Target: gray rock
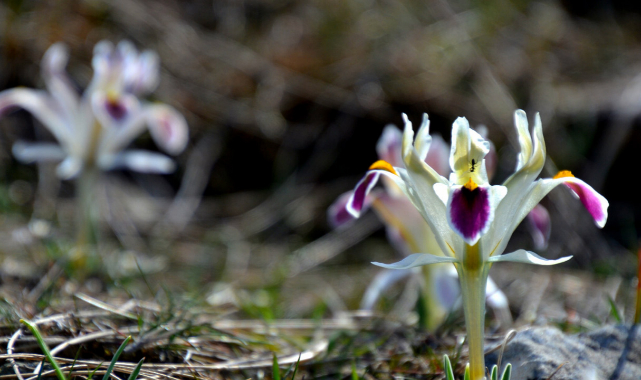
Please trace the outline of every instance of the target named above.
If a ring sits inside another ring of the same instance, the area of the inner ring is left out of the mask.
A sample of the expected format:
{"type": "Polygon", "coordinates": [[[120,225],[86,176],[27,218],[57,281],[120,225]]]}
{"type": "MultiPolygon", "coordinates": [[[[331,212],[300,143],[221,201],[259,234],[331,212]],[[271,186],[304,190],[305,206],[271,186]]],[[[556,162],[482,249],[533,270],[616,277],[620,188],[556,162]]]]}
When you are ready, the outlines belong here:
{"type": "MultiPolygon", "coordinates": [[[[563,365],[551,379],[560,380],[641,380],[641,335],[637,327],[617,325],[604,327],[588,332],[575,335],[565,335],[556,328],[546,327],[535,327],[518,332],[505,349],[502,361],[502,368],[507,362],[513,365],[512,380],[547,380],[559,366],[563,365]]],[[[497,351],[486,356],[486,364],[489,368],[496,363],[498,355],[497,351]]]]}

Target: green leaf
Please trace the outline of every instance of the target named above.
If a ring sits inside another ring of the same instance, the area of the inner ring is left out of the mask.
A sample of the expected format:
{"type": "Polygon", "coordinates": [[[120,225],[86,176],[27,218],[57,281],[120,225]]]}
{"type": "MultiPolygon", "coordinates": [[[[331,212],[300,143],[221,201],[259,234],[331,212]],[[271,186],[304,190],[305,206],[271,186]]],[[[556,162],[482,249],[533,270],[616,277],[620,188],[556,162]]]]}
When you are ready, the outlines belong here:
{"type": "Polygon", "coordinates": [[[490,378],[492,380],[498,380],[498,369],[497,365],[494,365],[492,368],[490,378]]]}
{"type": "Polygon", "coordinates": [[[37,379],[35,380],[41,380],[42,373],[44,369],[44,363],[46,359],[43,359],[43,360],[40,365],[40,370],[39,368],[37,379]]]}
{"type": "Polygon", "coordinates": [[[469,362],[466,366],[464,376],[464,380],[470,380],[470,367],[469,362]]]}
{"type": "Polygon", "coordinates": [[[506,366],[502,376],[501,375],[501,380],[510,380],[511,375],[511,371],[512,367],[510,363],[509,362],[506,366]]]}
{"type": "Polygon", "coordinates": [[[117,362],[120,355],[121,355],[129,341],[131,340],[131,336],[128,336],[121,345],[118,349],[113,357],[109,366],[107,370],[104,375],[102,380],[109,380],[112,373],[115,365],[117,362]]]}
{"type": "Polygon", "coordinates": [[[610,315],[614,318],[618,325],[622,323],[622,319],[617,307],[613,299],[608,294],[608,299],[610,307],[610,315]]]}
{"type": "Polygon", "coordinates": [[[140,360],[140,361],[134,369],[128,378],[128,380],[136,380],[138,376],[142,366],[145,359],[146,358],[144,358],[140,360]]]}
{"type": "Polygon", "coordinates": [[[28,320],[20,319],[20,323],[24,324],[32,333],[36,339],[43,353],[54,369],[55,373],[59,380],[67,380],[59,365],[52,356],[50,351],[43,338],[36,324],[28,320]]]}
{"type": "Polygon", "coordinates": [[[294,380],[299,367],[300,359],[301,359],[301,355],[299,352],[299,356],[295,366],[294,369],[291,379],[294,380]]]}
{"type": "Polygon", "coordinates": [[[272,379],[275,380],[281,380],[280,371],[276,354],[274,352],[273,357],[272,375],[272,379]]]}
{"type": "Polygon", "coordinates": [[[351,372],[351,379],[354,380],[359,380],[359,378],[358,374],[356,370],[355,361],[352,361],[351,372]]]}
{"type": "Polygon", "coordinates": [[[446,376],[446,380],[454,380],[454,375],[451,363],[449,358],[448,355],[444,355],[443,357],[444,365],[443,363],[444,371],[446,376]]]}

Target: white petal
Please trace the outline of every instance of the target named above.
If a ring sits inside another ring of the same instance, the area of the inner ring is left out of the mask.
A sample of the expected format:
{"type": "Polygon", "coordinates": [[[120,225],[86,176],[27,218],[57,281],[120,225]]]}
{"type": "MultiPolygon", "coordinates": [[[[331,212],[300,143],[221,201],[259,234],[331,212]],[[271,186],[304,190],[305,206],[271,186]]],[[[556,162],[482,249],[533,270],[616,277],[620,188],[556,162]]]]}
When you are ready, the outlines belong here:
{"type": "Polygon", "coordinates": [[[486,298],[488,305],[495,309],[504,309],[508,308],[508,301],[505,295],[498,287],[489,276],[486,286],[486,298]]]}
{"type": "Polygon", "coordinates": [[[128,169],[139,172],[163,174],[167,174],[172,173],[175,169],[175,164],[172,159],[162,154],[140,150],[130,150],[111,156],[102,156],[99,160],[99,166],[106,170],[122,168],[128,169]]]}
{"type": "Polygon", "coordinates": [[[530,135],[528,122],[526,113],[522,110],[517,110],[514,114],[514,121],[517,131],[520,148],[520,152],[518,156],[517,163],[516,171],[520,170],[529,160],[531,156],[532,150],[532,140],[530,135]]]}
{"type": "Polygon", "coordinates": [[[376,148],[378,158],[387,162],[394,166],[402,166],[402,133],[394,124],[389,124],[384,129],[377,143],[376,148]]]}
{"type": "Polygon", "coordinates": [[[521,249],[514,252],[508,254],[504,254],[499,256],[493,256],[488,259],[489,262],[515,262],[528,263],[538,265],[554,265],[565,262],[571,259],[573,256],[568,256],[564,257],[554,260],[549,260],[542,257],[533,252],[521,249]]]}
{"type": "Polygon", "coordinates": [[[450,149],[441,136],[437,134],[432,136],[432,140],[425,160],[426,164],[433,168],[438,174],[445,177],[449,176],[450,170],[449,161],[450,149]]]}
{"type": "Polygon", "coordinates": [[[73,121],[68,119],[65,112],[60,107],[60,106],[50,95],[43,91],[24,88],[15,88],[0,92],[0,116],[13,107],[19,107],[28,111],[46,127],[55,137],[61,144],[66,145],[73,137],[71,133],[71,126],[73,121]]]}
{"type": "Polygon", "coordinates": [[[173,155],[178,154],[184,150],[188,142],[188,138],[189,132],[186,120],[183,115],[173,108],[164,104],[155,104],[146,106],[144,112],[146,121],[148,125],[153,139],[160,148],[173,155]]]}
{"type": "Polygon", "coordinates": [[[56,43],[51,46],[44,55],[41,66],[42,74],[52,98],[56,101],[68,120],[74,119],[77,113],[77,109],[79,102],[79,96],[71,81],[67,76],[65,70],[69,55],[66,46],[61,43],[56,43]]]}
{"type": "Polygon", "coordinates": [[[403,134],[402,147],[402,152],[404,161],[406,160],[410,153],[414,148],[413,144],[414,140],[414,134],[412,124],[411,122],[405,113],[403,113],[402,118],[404,122],[403,134]]]}
{"type": "Polygon", "coordinates": [[[12,152],[16,159],[25,163],[32,163],[38,161],[62,161],[66,156],[66,154],[59,145],[51,143],[29,143],[18,141],[12,146],[12,152]]]}
{"type": "Polygon", "coordinates": [[[470,129],[468,120],[464,117],[460,117],[455,120],[452,129],[452,145],[450,153],[450,166],[453,172],[459,173],[468,172],[471,168],[472,159],[478,165],[482,164],[483,159],[490,149],[489,142],[485,141],[479,133],[470,129]]]}
{"type": "Polygon", "coordinates": [[[416,136],[414,144],[416,150],[421,161],[425,161],[427,155],[431,144],[432,139],[429,133],[430,119],[429,121],[428,115],[424,112],[421,125],[418,130],[416,136]]]}
{"type": "Polygon", "coordinates": [[[440,263],[445,263],[447,262],[452,263],[457,262],[457,259],[452,257],[438,256],[430,254],[424,253],[416,253],[411,255],[396,263],[391,264],[387,264],[375,262],[372,262],[372,264],[385,268],[392,269],[409,269],[414,267],[433,264],[440,263]]]}
{"type": "Polygon", "coordinates": [[[524,112],[519,110],[515,114],[515,120],[522,152],[527,151],[530,156],[522,167],[505,181],[503,185],[508,188],[508,192],[496,209],[496,219],[487,233],[488,238],[484,240],[484,249],[493,251],[495,255],[501,254],[507,245],[509,238],[518,225],[529,212],[540,200],[544,195],[537,198],[531,195],[535,180],[538,176],[545,162],[546,151],[542,131],[540,116],[536,114],[534,129],[534,144],[532,148],[532,140],[522,119],[524,112]]]}
{"type": "Polygon", "coordinates": [[[367,287],[360,304],[360,309],[365,310],[372,310],[376,302],[380,297],[383,292],[399,281],[409,276],[414,271],[407,269],[409,270],[386,270],[377,274],[367,287]]]}
{"type": "Polygon", "coordinates": [[[76,157],[67,157],[64,161],[60,163],[56,169],[57,175],[62,179],[71,179],[76,177],[82,170],[84,166],[82,160],[76,157]]]}
{"type": "Polygon", "coordinates": [[[441,183],[435,183],[433,187],[435,192],[438,197],[443,203],[445,205],[449,204],[448,203],[450,191],[449,186],[445,184],[441,183]]]}

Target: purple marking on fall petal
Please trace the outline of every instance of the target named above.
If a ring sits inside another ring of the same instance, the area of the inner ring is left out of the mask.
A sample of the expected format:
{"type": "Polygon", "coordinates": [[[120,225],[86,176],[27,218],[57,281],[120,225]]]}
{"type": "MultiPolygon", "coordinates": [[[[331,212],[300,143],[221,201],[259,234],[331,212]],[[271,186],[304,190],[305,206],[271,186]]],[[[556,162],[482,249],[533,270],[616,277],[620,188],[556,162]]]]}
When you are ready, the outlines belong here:
{"type": "Polygon", "coordinates": [[[602,227],[605,222],[607,216],[606,211],[607,205],[604,205],[595,190],[583,183],[573,182],[568,181],[563,183],[575,192],[584,206],[592,216],[598,225],[602,227]]]}
{"type": "Polygon", "coordinates": [[[330,225],[334,228],[341,228],[346,226],[356,219],[347,209],[347,205],[351,196],[352,192],[347,192],[338,197],[336,201],[328,208],[328,221],[330,225]]]}
{"type": "Polygon", "coordinates": [[[473,191],[464,186],[459,189],[454,190],[450,198],[449,216],[452,227],[467,241],[474,241],[479,234],[486,226],[489,221],[491,211],[489,197],[489,190],[478,186],[473,191]]]}
{"type": "Polygon", "coordinates": [[[117,100],[108,99],[106,102],[106,109],[109,114],[113,119],[118,120],[122,120],[127,113],[127,109],[123,103],[117,100]]]}
{"type": "Polygon", "coordinates": [[[537,204],[526,217],[529,227],[536,249],[545,249],[547,246],[551,231],[550,217],[546,208],[540,204],[537,204]]]}
{"type": "Polygon", "coordinates": [[[360,212],[361,212],[364,206],[366,201],[367,195],[372,188],[376,183],[381,174],[375,171],[369,171],[365,176],[356,186],[352,195],[349,200],[347,204],[347,209],[350,213],[356,217],[360,216],[360,212]]]}

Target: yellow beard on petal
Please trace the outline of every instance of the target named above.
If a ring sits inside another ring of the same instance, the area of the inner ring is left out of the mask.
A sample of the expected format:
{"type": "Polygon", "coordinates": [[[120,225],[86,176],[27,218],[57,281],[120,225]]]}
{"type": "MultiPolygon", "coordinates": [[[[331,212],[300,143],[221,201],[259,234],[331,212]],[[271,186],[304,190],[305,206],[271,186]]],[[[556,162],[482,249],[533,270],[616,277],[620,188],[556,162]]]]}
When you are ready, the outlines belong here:
{"type": "Polygon", "coordinates": [[[383,160],[379,160],[375,162],[369,167],[369,170],[384,170],[396,175],[398,175],[397,173],[391,164],[386,161],[383,160]]]}
{"type": "Polygon", "coordinates": [[[575,176],[568,170],[561,170],[563,171],[559,171],[553,178],[553,179],[557,179],[561,178],[570,177],[574,178],[575,176]]]}
{"type": "Polygon", "coordinates": [[[465,185],[462,186],[464,187],[470,191],[473,191],[479,186],[470,178],[465,185]]]}

